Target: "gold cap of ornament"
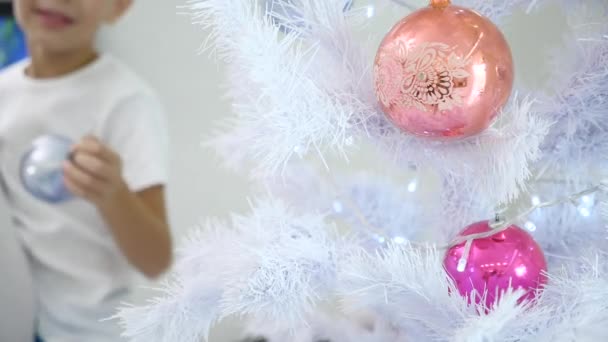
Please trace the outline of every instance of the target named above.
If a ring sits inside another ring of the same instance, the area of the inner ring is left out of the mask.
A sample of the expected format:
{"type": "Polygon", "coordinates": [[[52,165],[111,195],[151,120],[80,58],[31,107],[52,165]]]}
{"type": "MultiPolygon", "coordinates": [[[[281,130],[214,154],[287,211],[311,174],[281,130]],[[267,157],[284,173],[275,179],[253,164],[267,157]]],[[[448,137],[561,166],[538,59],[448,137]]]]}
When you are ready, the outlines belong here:
{"type": "Polygon", "coordinates": [[[430,3],[431,7],[438,9],[442,9],[447,7],[451,5],[451,1],[449,0],[431,0],[430,3]]]}

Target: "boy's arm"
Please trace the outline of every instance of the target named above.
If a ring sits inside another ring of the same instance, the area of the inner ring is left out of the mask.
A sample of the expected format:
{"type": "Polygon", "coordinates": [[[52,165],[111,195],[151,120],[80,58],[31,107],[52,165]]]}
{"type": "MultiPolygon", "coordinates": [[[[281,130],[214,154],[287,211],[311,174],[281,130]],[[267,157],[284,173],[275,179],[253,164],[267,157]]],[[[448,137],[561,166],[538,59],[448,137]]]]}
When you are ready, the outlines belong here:
{"type": "Polygon", "coordinates": [[[164,186],[155,186],[134,194],[126,189],[115,197],[114,201],[98,206],[99,211],[110,228],[117,243],[130,262],[148,277],[153,278],[157,277],[170,267],[172,256],[171,240],[168,227],[164,200],[164,186]]]}
{"type": "Polygon", "coordinates": [[[122,162],[119,155],[94,137],[86,137],[74,147],[73,156],[64,166],[65,178],[66,185],[72,193],[89,201],[95,205],[108,225],[119,247],[130,262],[145,275],[151,278],[159,276],[169,267],[172,257],[172,247],[164,201],[164,186],[154,186],[136,193],[130,191],[122,175],[122,162]]]}

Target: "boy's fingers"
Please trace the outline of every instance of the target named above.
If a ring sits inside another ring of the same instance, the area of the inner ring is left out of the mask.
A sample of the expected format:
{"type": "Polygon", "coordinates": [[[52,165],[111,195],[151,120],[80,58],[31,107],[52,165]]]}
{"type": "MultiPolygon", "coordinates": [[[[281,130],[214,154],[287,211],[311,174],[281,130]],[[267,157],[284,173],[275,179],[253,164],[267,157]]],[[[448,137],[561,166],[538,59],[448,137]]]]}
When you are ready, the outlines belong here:
{"type": "Polygon", "coordinates": [[[72,190],[77,190],[79,193],[76,195],[87,197],[93,197],[101,193],[103,186],[103,182],[95,177],[81,170],[76,166],[70,162],[66,162],[64,166],[64,172],[66,183],[70,183],[76,189],[69,189],[72,190]]]}
{"type": "Polygon", "coordinates": [[[91,137],[86,137],[73,147],[73,153],[77,154],[82,152],[94,155],[104,160],[111,161],[111,157],[108,154],[104,145],[95,138],[91,137]]]}
{"type": "Polygon", "coordinates": [[[105,161],[90,154],[84,153],[77,153],[73,155],[71,160],[75,165],[87,173],[91,174],[98,178],[103,180],[108,178],[112,171],[108,165],[105,161]]]}
{"type": "Polygon", "coordinates": [[[109,148],[97,138],[93,136],[85,136],[80,143],[76,144],[74,148],[74,152],[78,152],[80,151],[89,153],[99,157],[109,162],[115,163],[120,160],[117,154],[109,148]]]}
{"type": "Polygon", "coordinates": [[[75,196],[87,199],[91,199],[89,195],[81,188],[81,186],[76,184],[70,177],[66,175],[64,179],[64,183],[67,189],[75,196]]]}

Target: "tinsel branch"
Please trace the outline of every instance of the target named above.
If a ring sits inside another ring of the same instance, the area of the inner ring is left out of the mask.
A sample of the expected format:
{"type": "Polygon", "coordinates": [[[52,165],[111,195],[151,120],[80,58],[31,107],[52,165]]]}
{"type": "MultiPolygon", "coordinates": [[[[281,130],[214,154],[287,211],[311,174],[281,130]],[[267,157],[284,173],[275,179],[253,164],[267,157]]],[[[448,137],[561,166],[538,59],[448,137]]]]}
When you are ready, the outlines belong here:
{"type": "Polygon", "coordinates": [[[418,179],[412,178],[405,187],[401,182],[381,173],[336,171],[329,173],[304,163],[295,163],[287,169],[284,176],[268,184],[273,192],[294,206],[303,210],[326,213],[329,218],[346,223],[351,231],[369,240],[369,247],[374,249],[382,246],[392,240],[398,243],[408,241],[422,241],[428,232],[438,229],[442,221],[437,218],[442,215],[438,196],[431,196],[418,179]]]}
{"type": "Polygon", "coordinates": [[[608,275],[606,271],[608,260],[605,252],[590,250],[590,258],[578,257],[576,262],[550,276],[549,284],[536,296],[540,299],[530,302],[521,302],[521,292],[509,289],[503,293],[500,300],[491,308],[468,304],[467,298],[455,295],[458,291],[446,277],[441,264],[442,254],[431,247],[424,249],[405,244],[392,246],[376,254],[360,251],[347,260],[341,273],[340,289],[347,310],[370,310],[400,328],[405,333],[407,338],[425,341],[461,341],[540,342],[565,341],[590,342],[599,340],[608,333],[605,323],[608,319],[608,275]]]}
{"type": "Polygon", "coordinates": [[[280,173],[293,157],[302,157],[312,150],[325,162],[325,151],[336,151],[348,159],[350,145],[371,141],[397,162],[432,167],[448,180],[447,185],[453,184],[453,179],[464,180],[463,186],[472,192],[487,195],[481,199],[491,203],[505,202],[515,197],[529,173],[528,163],[538,157],[538,147],[547,130],[548,123],[534,116],[529,99],[516,99],[505,111],[502,120],[491,129],[478,137],[454,143],[444,143],[425,140],[406,135],[391,125],[378,108],[373,89],[372,70],[373,50],[356,40],[343,13],[345,1],[305,0],[291,2],[299,15],[291,25],[287,18],[281,19],[294,30],[284,37],[279,37],[279,31],[256,6],[246,1],[228,1],[200,0],[191,2],[191,8],[204,25],[212,28],[214,40],[220,55],[229,60],[231,95],[237,117],[229,121],[229,128],[216,139],[214,145],[231,165],[254,164],[254,172],[265,177],[280,173]],[[486,177],[478,177],[470,165],[475,165],[486,177]]]}
{"type": "MultiPolygon", "coordinates": [[[[531,333],[532,337],[523,341],[530,342],[548,342],[563,341],[592,342],[604,340],[608,333],[608,273],[608,256],[605,251],[591,251],[585,253],[588,257],[582,256],[577,258],[578,262],[559,270],[555,270],[552,275],[541,299],[541,305],[550,309],[550,313],[544,322],[536,322],[531,333]]],[[[528,316],[524,314],[517,318],[524,321],[528,316]]]]}
{"type": "Polygon", "coordinates": [[[493,21],[501,24],[503,20],[519,8],[524,8],[527,13],[529,13],[539,5],[539,3],[546,2],[545,0],[512,0],[508,1],[500,0],[455,0],[454,4],[460,5],[465,7],[472,8],[476,10],[493,21]]]}
{"type": "MultiPolygon", "coordinates": [[[[349,0],[292,0],[287,5],[288,12],[276,12],[255,0],[188,0],[186,7],[196,24],[211,31],[209,47],[228,64],[228,92],[234,111],[211,144],[218,149],[229,165],[251,170],[267,182],[280,181],[269,188],[286,199],[257,200],[248,215],[233,215],[228,222],[210,221],[193,231],[180,247],[174,272],[157,297],[141,307],[124,306],[116,316],[124,327],[124,336],[134,342],[199,342],[207,339],[212,325],[232,315],[254,317],[254,322],[281,342],[329,338],[334,342],[396,342],[401,340],[476,342],[596,342],[608,336],[608,258],[603,223],[587,220],[564,207],[543,208],[543,217],[527,217],[540,228],[534,233],[550,257],[549,282],[530,302],[522,302],[520,289],[505,289],[491,307],[469,302],[478,295],[461,296],[442,266],[445,249],[412,241],[424,228],[440,234],[435,240],[440,247],[467,224],[489,216],[498,204],[517,198],[534,172],[549,170],[569,176],[564,186],[540,190],[544,196],[558,195],[573,184],[590,182],[599,157],[608,155],[608,126],[604,119],[608,100],[608,23],[590,20],[592,14],[607,17],[608,3],[600,0],[589,6],[567,1],[558,2],[567,9],[574,36],[552,58],[555,72],[549,93],[531,97],[514,96],[495,124],[479,136],[451,142],[425,140],[402,133],[384,117],[377,105],[373,89],[372,70],[374,49],[356,39],[355,13],[345,13],[349,0]],[[323,173],[308,172],[293,161],[315,154],[328,167],[328,157],[335,153],[348,160],[355,150],[352,146],[370,143],[385,155],[389,166],[433,168],[442,179],[441,197],[431,206],[406,195],[406,187],[371,175],[325,177],[323,173]],[[361,311],[373,315],[373,329],[356,318],[361,311]],[[340,301],[339,312],[319,314],[321,307],[340,301]],[[389,240],[370,239],[378,227],[389,240]],[[339,221],[353,234],[336,233],[339,221]]],[[[500,22],[518,7],[530,11],[546,1],[534,0],[485,1],[463,0],[454,3],[470,6],[500,22]]],[[[598,198],[604,218],[608,219],[606,198],[598,198]]],[[[535,179],[534,192],[543,179],[535,179]]]]}
{"type": "MultiPolygon", "coordinates": [[[[420,336],[439,341],[451,341],[457,330],[462,337],[466,326],[474,321],[481,321],[485,318],[478,313],[489,310],[481,305],[469,305],[467,299],[455,294],[458,290],[449,279],[442,266],[443,253],[432,247],[422,248],[407,244],[397,245],[393,244],[382,251],[372,254],[361,250],[352,254],[341,273],[340,292],[345,302],[346,309],[355,312],[359,310],[370,310],[399,327],[410,340],[420,336]]],[[[516,312],[502,318],[512,317],[524,310],[517,306],[517,301],[509,298],[522,294],[509,292],[492,312],[500,311],[504,305],[503,313],[508,312],[506,307],[516,312]]],[[[474,330],[477,335],[481,332],[480,328],[501,331],[505,324],[495,319],[488,319],[484,327],[479,324],[474,330]]]]}
{"type": "Polygon", "coordinates": [[[608,239],[608,202],[604,201],[602,201],[600,205],[600,212],[603,219],[604,227],[606,229],[606,239],[608,239]]]}
{"type": "Polygon", "coordinates": [[[115,317],[120,323],[123,329],[123,337],[127,338],[132,342],[173,342],[177,341],[190,342],[199,342],[208,338],[210,328],[219,316],[218,309],[221,296],[221,289],[211,288],[206,274],[200,274],[197,278],[181,279],[176,276],[174,280],[165,284],[159,291],[164,294],[148,301],[147,305],[137,306],[127,305],[121,308],[115,317]]]}
{"type": "MultiPolygon", "coordinates": [[[[601,192],[585,196],[580,200],[574,202],[554,206],[535,211],[524,221],[518,223],[523,227],[527,227],[536,240],[551,260],[553,256],[563,260],[555,260],[556,264],[566,263],[572,257],[589,248],[606,249],[608,245],[606,230],[607,217],[603,218],[600,211],[607,194],[601,192]]],[[[552,182],[540,183],[533,184],[530,196],[523,202],[527,205],[534,201],[539,202],[548,201],[562,197],[568,193],[573,193],[580,190],[567,183],[561,182],[556,183],[552,182]]]]}
{"type": "Polygon", "coordinates": [[[287,331],[274,331],[268,326],[267,322],[252,321],[246,330],[248,335],[253,336],[264,336],[265,341],[272,342],[280,342],[284,341],[295,342],[320,342],[324,341],[339,342],[408,342],[397,329],[377,317],[370,317],[360,314],[356,316],[345,316],[335,312],[328,312],[319,310],[311,319],[309,327],[300,331],[294,336],[287,331]]]}
{"type": "Polygon", "coordinates": [[[303,17],[298,17],[298,25],[291,24],[286,17],[283,24],[289,26],[320,28],[312,32],[299,32],[295,30],[283,36],[256,1],[228,0],[190,0],[189,7],[196,22],[212,31],[210,41],[218,55],[228,62],[229,68],[230,97],[236,117],[226,120],[226,128],[212,143],[225,157],[229,165],[240,165],[253,161],[253,174],[263,176],[280,173],[287,162],[294,157],[303,156],[312,151],[324,159],[324,151],[336,151],[343,154],[352,143],[351,129],[352,123],[367,115],[367,109],[358,95],[357,88],[362,81],[361,72],[362,64],[357,45],[349,44],[348,31],[343,12],[345,0],[320,1],[294,1],[303,17]],[[299,39],[306,33],[312,38],[305,40],[299,39]]]}
{"type": "Polygon", "coordinates": [[[294,332],[307,325],[306,321],[319,301],[323,300],[331,294],[337,274],[338,251],[336,246],[339,240],[332,232],[334,228],[324,220],[324,215],[308,214],[298,215],[279,201],[267,200],[259,202],[248,216],[233,216],[230,223],[210,222],[193,232],[180,249],[172,281],[164,288],[164,294],[143,307],[124,307],[117,316],[125,328],[124,335],[133,341],[188,342],[199,342],[201,338],[206,338],[210,327],[216,322],[232,315],[250,316],[288,328],[294,332]]]}
{"type": "MultiPolygon", "coordinates": [[[[380,145],[381,150],[386,151],[399,163],[411,163],[431,168],[439,173],[444,180],[444,191],[462,195],[463,188],[469,194],[475,194],[476,201],[491,206],[511,200],[517,197],[531,174],[530,163],[540,158],[540,145],[550,126],[548,122],[538,117],[534,112],[532,99],[516,97],[493,126],[479,135],[465,140],[448,142],[422,140],[399,132],[383,118],[378,117],[376,129],[373,133],[380,145]]],[[[447,207],[447,211],[468,222],[474,217],[475,213],[468,212],[466,208],[457,207],[453,209],[447,207]]],[[[460,202],[455,199],[447,199],[446,205],[459,205],[460,202]]]]}
{"type": "Polygon", "coordinates": [[[545,177],[554,177],[558,175],[566,181],[576,183],[593,182],[598,169],[606,166],[606,162],[598,157],[608,155],[608,123],[605,116],[608,105],[608,33],[608,24],[605,19],[608,15],[608,2],[598,2],[569,4],[568,19],[571,29],[566,35],[565,46],[555,49],[551,57],[553,76],[549,83],[550,90],[541,100],[536,109],[542,117],[554,123],[548,136],[542,146],[543,157],[538,166],[540,170],[547,170],[545,177]]]}

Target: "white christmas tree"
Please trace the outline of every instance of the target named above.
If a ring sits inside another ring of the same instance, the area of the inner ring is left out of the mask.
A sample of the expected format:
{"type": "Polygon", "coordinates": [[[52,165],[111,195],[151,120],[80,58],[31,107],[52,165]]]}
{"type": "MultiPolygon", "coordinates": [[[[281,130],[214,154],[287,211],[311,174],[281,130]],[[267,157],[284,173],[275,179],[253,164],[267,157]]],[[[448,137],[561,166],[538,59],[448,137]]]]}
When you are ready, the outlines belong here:
{"type": "MultiPolygon", "coordinates": [[[[209,220],[180,245],[176,266],[162,294],[145,306],[122,308],[118,314],[131,341],[196,342],[206,339],[212,325],[234,314],[249,319],[253,330],[272,341],[335,342],[453,341],[588,342],[608,339],[608,244],[606,228],[608,183],[603,183],[608,144],[608,1],[558,1],[570,26],[562,48],[545,53],[553,74],[542,91],[519,85],[497,120],[480,134],[464,139],[439,140],[422,138],[402,132],[382,113],[374,89],[374,56],[378,48],[365,39],[367,8],[351,0],[188,0],[186,7],[196,24],[212,31],[208,45],[228,66],[228,92],[234,110],[211,143],[230,167],[247,171],[263,190],[246,215],[234,215],[228,220],[209,220]],[[490,293],[459,295],[459,286],[444,268],[445,251],[459,244],[470,245],[484,236],[458,235],[467,225],[484,220],[492,223],[492,235],[514,224],[528,230],[541,247],[548,262],[547,284],[536,289],[533,297],[521,298],[529,289],[505,287],[494,302],[483,301],[490,293]],[[365,145],[388,167],[406,175],[433,171],[439,181],[435,197],[418,195],[421,178],[389,178],[381,174],[358,172],[333,166],[335,160],[349,161],[359,153],[365,145]]],[[[548,0],[460,0],[453,3],[479,11],[499,25],[516,10],[542,11],[548,0]]],[[[403,5],[404,14],[413,7],[406,1],[394,1],[403,5]]]]}

